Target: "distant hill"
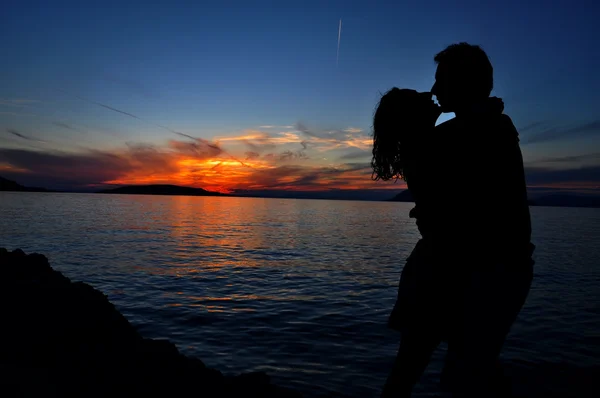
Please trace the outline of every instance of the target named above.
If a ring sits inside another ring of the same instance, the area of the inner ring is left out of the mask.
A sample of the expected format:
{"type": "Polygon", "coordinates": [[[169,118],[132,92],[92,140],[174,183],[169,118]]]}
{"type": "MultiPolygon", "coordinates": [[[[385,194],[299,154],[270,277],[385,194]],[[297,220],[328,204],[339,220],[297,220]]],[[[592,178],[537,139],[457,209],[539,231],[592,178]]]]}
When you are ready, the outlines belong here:
{"type": "Polygon", "coordinates": [[[529,202],[531,206],[542,206],[565,207],[577,207],[596,208],[600,208],[600,196],[590,195],[582,195],[566,193],[556,193],[535,198],[529,202]]]}
{"type": "MultiPolygon", "coordinates": [[[[600,195],[597,196],[593,195],[582,195],[567,193],[556,193],[542,196],[529,200],[529,206],[542,206],[565,207],[577,207],[600,208],[600,195]]],[[[414,202],[413,198],[409,190],[404,190],[388,200],[389,201],[404,202],[414,202]]]]}
{"type": "Polygon", "coordinates": [[[26,187],[21,185],[14,181],[6,179],[7,178],[0,177],[0,191],[4,191],[27,192],[52,192],[44,188],[32,187],[26,187]]]}
{"type": "Polygon", "coordinates": [[[414,202],[412,195],[409,190],[404,190],[396,195],[390,199],[388,199],[388,201],[405,202],[414,202]]]}
{"type": "Polygon", "coordinates": [[[309,199],[332,200],[367,201],[380,201],[387,200],[390,194],[390,189],[328,189],[320,191],[283,190],[244,190],[238,189],[228,196],[244,197],[263,198],[290,199],[309,199]]]}
{"type": "Polygon", "coordinates": [[[185,187],[174,185],[133,185],[98,191],[98,193],[109,194],[126,194],[149,195],[170,195],[193,196],[227,196],[227,195],[217,192],[208,191],[201,188],[185,187]]]}

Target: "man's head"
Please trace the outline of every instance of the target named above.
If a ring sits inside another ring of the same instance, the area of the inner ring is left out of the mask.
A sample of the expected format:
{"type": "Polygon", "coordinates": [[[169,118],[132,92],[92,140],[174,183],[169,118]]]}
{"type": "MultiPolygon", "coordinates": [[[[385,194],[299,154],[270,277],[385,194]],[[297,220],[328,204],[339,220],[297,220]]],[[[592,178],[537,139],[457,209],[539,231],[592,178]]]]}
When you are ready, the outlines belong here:
{"type": "Polygon", "coordinates": [[[493,87],[493,68],[486,53],[480,47],[466,43],[460,43],[451,45],[436,55],[434,59],[437,64],[436,81],[431,91],[437,98],[443,112],[454,112],[466,109],[471,105],[489,97],[493,87]]]}

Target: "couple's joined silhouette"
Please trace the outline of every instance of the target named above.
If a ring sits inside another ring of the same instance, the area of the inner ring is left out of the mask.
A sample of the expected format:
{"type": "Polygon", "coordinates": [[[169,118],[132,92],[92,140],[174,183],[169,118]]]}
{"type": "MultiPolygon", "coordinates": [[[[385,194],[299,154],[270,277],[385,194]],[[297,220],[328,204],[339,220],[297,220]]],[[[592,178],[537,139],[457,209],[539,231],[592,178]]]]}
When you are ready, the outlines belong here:
{"type": "Polygon", "coordinates": [[[500,98],[490,97],[493,86],[493,68],[486,53],[478,46],[458,42],[435,55],[437,70],[431,92],[421,93],[413,90],[393,88],[382,96],[375,113],[373,123],[374,142],[372,164],[374,180],[404,179],[416,203],[409,216],[416,219],[421,237],[406,262],[401,275],[396,303],[389,318],[388,326],[402,333],[397,357],[382,392],[382,397],[408,397],[427,366],[433,352],[443,340],[449,344],[441,379],[442,387],[453,396],[470,397],[492,397],[507,394],[496,376],[497,362],[503,343],[527,296],[532,282],[534,246],[531,242],[531,226],[523,164],[517,131],[509,117],[504,114],[504,103],[500,98]],[[436,122],[442,112],[454,112],[455,118],[436,126],[436,122]],[[440,106],[431,99],[435,95],[440,106]]]}

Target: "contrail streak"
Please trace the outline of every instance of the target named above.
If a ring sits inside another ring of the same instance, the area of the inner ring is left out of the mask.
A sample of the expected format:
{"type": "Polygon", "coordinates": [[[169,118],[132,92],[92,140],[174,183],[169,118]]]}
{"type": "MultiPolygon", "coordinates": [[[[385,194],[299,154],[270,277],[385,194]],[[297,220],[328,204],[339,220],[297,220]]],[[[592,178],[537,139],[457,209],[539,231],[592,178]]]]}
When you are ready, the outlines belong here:
{"type": "Polygon", "coordinates": [[[337,49],[336,62],[336,67],[338,66],[339,60],[339,54],[341,37],[342,25],[342,21],[341,17],[339,22],[338,37],[337,49]]]}
{"type": "Polygon", "coordinates": [[[10,134],[11,134],[22,139],[32,141],[43,143],[47,143],[47,142],[36,138],[25,135],[13,129],[7,129],[6,131],[10,134]]]}
{"type": "MultiPolygon", "coordinates": [[[[152,122],[148,120],[139,117],[135,115],[112,107],[86,98],[81,97],[75,94],[69,93],[65,90],[59,88],[58,91],[62,92],[69,95],[72,95],[80,100],[100,106],[104,108],[130,117],[166,130],[174,134],[188,138],[214,149],[218,150],[233,160],[246,167],[255,168],[243,162],[216,145],[209,142],[209,141],[176,131],[166,126],[152,122]]],[[[22,134],[9,131],[12,134],[25,139],[32,139],[24,136],[22,134]]],[[[44,141],[37,140],[37,141],[44,142],[44,141]]]]}
{"type": "Polygon", "coordinates": [[[83,101],[91,103],[105,108],[131,117],[139,120],[143,120],[142,119],[130,113],[122,111],[104,104],[91,100],[83,98],[75,94],[71,94],[66,92],[65,90],[59,89],[58,90],[64,93],[72,95],[77,98],[83,101]]]}

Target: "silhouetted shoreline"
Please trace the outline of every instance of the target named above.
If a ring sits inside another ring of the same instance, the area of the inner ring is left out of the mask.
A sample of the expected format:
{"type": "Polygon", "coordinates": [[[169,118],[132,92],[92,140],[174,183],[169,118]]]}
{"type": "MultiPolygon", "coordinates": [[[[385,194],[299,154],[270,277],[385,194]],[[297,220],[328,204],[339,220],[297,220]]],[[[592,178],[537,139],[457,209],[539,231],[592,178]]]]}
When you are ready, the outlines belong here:
{"type": "Polygon", "coordinates": [[[46,257],[40,254],[26,254],[18,249],[10,252],[0,247],[1,282],[0,299],[3,322],[0,331],[0,384],[2,391],[10,396],[47,397],[83,396],[90,397],[123,396],[161,396],[246,397],[301,397],[299,393],[273,385],[265,373],[250,373],[227,377],[217,370],[206,367],[201,360],[182,355],[170,341],[143,338],[101,292],[82,282],[74,282],[51,268],[46,257]]]}
{"type": "MultiPolygon", "coordinates": [[[[133,185],[95,191],[60,191],[41,188],[23,186],[14,181],[0,177],[0,191],[25,192],[84,193],[139,195],[176,196],[207,196],[230,197],[268,198],[281,199],[309,199],[332,200],[376,201],[395,202],[413,202],[412,196],[408,190],[404,190],[391,197],[387,196],[386,191],[374,190],[373,193],[353,190],[305,191],[277,190],[261,190],[257,191],[247,190],[241,190],[229,194],[197,188],[166,184],[142,185],[133,185]]],[[[529,206],[570,207],[600,208],[600,195],[584,195],[562,192],[533,196],[529,201],[529,206]]]]}
{"type": "Polygon", "coordinates": [[[108,194],[122,194],[145,195],[168,195],[191,196],[229,196],[219,192],[210,191],[200,188],[186,187],[174,185],[162,184],[157,184],[153,185],[134,185],[102,190],[95,193],[108,194]]]}
{"type": "Polygon", "coordinates": [[[14,181],[6,179],[7,178],[0,177],[0,191],[24,192],[54,192],[45,188],[31,187],[27,187],[20,184],[14,181]]]}
{"type": "MultiPolygon", "coordinates": [[[[569,193],[559,192],[558,193],[542,195],[533,198],[528,201],[530,206],[559,207],[575,207],[600,208],[600,196],[588,195],[581,195],[569,193]]],[[[399,202],[414,202],[412,195],[409,190],[404,190],[386,201],[399,202]]]]}

